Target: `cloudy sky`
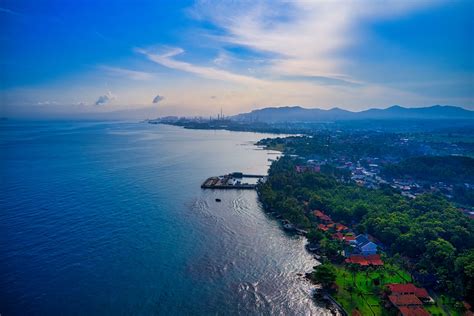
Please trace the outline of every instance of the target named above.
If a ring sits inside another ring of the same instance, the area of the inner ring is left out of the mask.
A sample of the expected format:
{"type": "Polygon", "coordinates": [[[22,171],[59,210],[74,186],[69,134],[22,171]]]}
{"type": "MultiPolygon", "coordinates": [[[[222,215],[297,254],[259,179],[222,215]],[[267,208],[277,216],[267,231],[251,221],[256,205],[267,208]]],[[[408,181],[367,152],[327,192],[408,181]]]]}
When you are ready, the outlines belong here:
{"type": "Polygon", "coordinates": [[[395,104],[406,106],[423,106],[437,104],[449,104],[474,109],[474,67],[473,34],[474,1],[415,0],[303,1],[181,1],[48,1],[0,0],[0,115],[34,117],[80,117],[89,113],[106,116],[205,115],[216,114],[221,108],[228,115],[268,106],[297,105],[324,108],[340,107],[352,110],[361,110],[373,107],[382,108],[395,104]]]}

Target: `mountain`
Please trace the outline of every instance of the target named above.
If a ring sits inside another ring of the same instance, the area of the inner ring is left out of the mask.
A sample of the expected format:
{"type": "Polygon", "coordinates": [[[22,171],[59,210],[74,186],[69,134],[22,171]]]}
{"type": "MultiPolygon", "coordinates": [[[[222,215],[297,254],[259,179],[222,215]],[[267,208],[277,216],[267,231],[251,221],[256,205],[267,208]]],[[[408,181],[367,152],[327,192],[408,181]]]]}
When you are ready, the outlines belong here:
{"type": "Polygon", "coordinates": [[[371,109],[358,112],[354,112],[338,108],[334,108],[326,110],[315,108],[313,109],[303,108],[299,106],[271,107],[255,110],[248,113],[239,114],[231,117],[232,120],[241,121],[256,121],[273,123],[276,122],[314,122],[352,120],[371,120],[375,119],[386,120],[425,119],[474,119],[474,112],[460,107],[435,105],[435,106],[415,108],[407,108],[396,105],[385,109],[371,109]]]}

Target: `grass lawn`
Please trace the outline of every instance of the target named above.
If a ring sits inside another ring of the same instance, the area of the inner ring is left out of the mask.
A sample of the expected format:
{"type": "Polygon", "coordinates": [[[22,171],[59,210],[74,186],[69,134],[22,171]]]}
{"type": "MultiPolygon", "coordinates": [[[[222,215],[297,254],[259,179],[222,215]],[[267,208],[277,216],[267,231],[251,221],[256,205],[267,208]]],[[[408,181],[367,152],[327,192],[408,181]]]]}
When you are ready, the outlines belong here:
{"type": "Polygon", "coordinates": [[[441,306],[437,304],[433,305],[426,305],[424,306],[427,311],[432,315],[437,316],[446,316],[450,315],[453,316],[459,316],[464,315],[459,311],[454,308],[454,307],[447,305],[445,305],[445,308],[448,310],[449,314],[445,312],[441,306]]]}
{"type": "Polygon", "coordinates": [[[394,265],[386,264],[384,267],[362,271],[352,272],[345,266],[336,266],[336,274],[337,272],[336,282],[338,286],[338,292],[335,296],[336,300],[349,312],[357,308],[363,315],[389,315],[383,306],[383,302],[380,298],[380,294],[383,290],[383,285],[391,283],[404,283],[411,282],[410,275],[406,272],[394,265]],[[375,284],[374,280],[379,280],[379,285],[375,284]]]}
{"type": "Polygon", "coordinates": [[[447,315],[441,307],[437,305],[431,305],[429,306],[425,306],[425,309],[432,315],[447,315]]]}
{"type": "Polygon", "coordinates": [[[448,297],[444,295],[440,295],[436,300],[436,304],[432,305],[428,305],[424,308],[431,313],[433,315],[443,315],[459,316],[463,315],[463,313],[455,308],[454,305],[456,301],[452,298],[448,297]],[[445,312],[446,309],[449,313],[449,314],[445,312]]]}
{"type": "MultiPolygon", "coordinates": [[[[334,296],[337,301],[350,313],[353,309],[358,309],[362,315],[390,315],[389,311],[383,307],[384,302],[381,298],[381,294],[386,284],[395,283],[408,283],[412,282],[410,275],[405,271],[395,265],[389,264],[385,264],[385,266],[377,269],[368,269],[360,271],[351,271],[347,266],[341,265],[335,265],[336,271],[336,283],[338,286],[338,291],[334,296]],[[379,280],[379,285],[375,284],[374,280],[379,280]]],[[[442,295],[436,299],[436,304],[432,305],[424,305],[425,309],[432,315],[443,315],[460,316],[463,314],[454,308],[455,299],[450,298],[442,295]],[[447,310],[449,314],[445,312],[447,310]]]]}

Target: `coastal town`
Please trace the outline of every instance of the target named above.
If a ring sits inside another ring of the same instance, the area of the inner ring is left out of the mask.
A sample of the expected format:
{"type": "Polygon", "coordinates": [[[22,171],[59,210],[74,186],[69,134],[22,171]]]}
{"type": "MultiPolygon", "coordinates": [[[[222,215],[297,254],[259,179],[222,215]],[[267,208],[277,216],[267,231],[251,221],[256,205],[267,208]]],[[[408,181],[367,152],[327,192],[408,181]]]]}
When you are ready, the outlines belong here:
{"type": "Polygon", "coordinates": [[[468,156],[473,154],[474,148],[472,142],[466,142],[466,136],[462,134],[458,136],[444,133],[428,135],[422,133],[418,135],[401,133],[375,133],[343,132],[339,131],[332,135],[317,133],[310,136],[294,136],[283,138],[271,138],[261,140],[258,144],[266,148],[283,151],[292,157],[298,158],[299,162],[295,168],[296,173],[310,172],[330,174],[343,183],[354,183],[362,187],[375,190],[389,186],[405,197],[412,199],[424,194],[440,194],[457,205],[460,211],[474,219],[474,160],[468,156]]]}
{"type": "Polygon", "coordinates": [[[218,129],[284,132],[302,134],[290,136],[266,138],[255,143],[259,148],[283,152],[281,158],[273,159],[268,175],[252,183],[243,180],[244,175],[238,172],[206,179],[201,187],[205,189],[256,189],[264,210],[281,223],[281,228],[290,234],[305,236],[307,240],[306,248],[318,262],[313,271],[306,273],[307,279],[319,286],[314,289],[314,299],[337,315],[403,315],[407,316],[444,315],[473,315],[471,295],[474,288],[470,271],[474,256],[472,251],[474,226],[474,148],[469,130],[452,132],[444,129],[436,132],[414,131],[361,130],[352,128],[340,129],[336,126],[328,130],[326,125],[284,124],[244,124],[220,118],[218,120],[184,119],[165,123],[195,129],[218,129]]]}
{"type": "MultiPolygon", "coordinates": [[[[322,265],[316,267],[330,267],[328,274],[333,276],[333,281],[326,285],[324,292],[315,291],[315,299],[322,301],[327,301],[329,307],[336,313],[344,315],[393,315],[414,316],[437,315],[470,315],[471,305],[466,301],[456,302],[455,298],[434,292],[435,275],[424,276],[403,266],[398,259],[393,257],[390,245],[381,241],[368,232],[361,232],[357,225],[353,225],[333,219],[331,215],[319,209],[311,209],[311,202],[304,199],[301,203],[301,208],[309,222],[302,230],[302,225],[288,220],[289,215],[283,215],[273,208],[271,214],[280,219],[283,228],[287,231],[305,235],[308,239],[307,248],[322,265]],[[426,288],[419,284],[427,284],[426,288]],[[467,312],[457,312],[462,309],[467,312]]],[[[314,165],[309,166],[295,165],[294,170],[295,174],[317,174],[321,171],[314,165]]],[[[308,278],[318,283],[325,277],[317,274],[317,270],[311,273],[306,273],[308,278]]]]}
{"type": "MultiPolygon", "coordinates": [[[[351,147],[350,138],[345,138],[339,148],[336,137],[331,145],[326,138],[319,139],[303,136],[285,138],[265,139],[257,143],[265,148],[283,151],[286,155],[273,163],[266,183],[256,187],[265,209],[280,220],[285,230],[304,235],[308,238],[307,248],[321,264],[307,274],[307,278],[323,287],[316,292],[315,298],[327,303],[335,312],[344,315],[472,315],[470,300],[460,295],[462,289],[470,291],[469,278],[463,280],[467,285],[447,284],[446,274],[464,278],[465,271],[462,265],[471,255],[468,234],[465,244],[456,241],[442,232],[453,230],[450,226],[472,228],[474,215],[472,201],[469,197],[473,189],[472,158],[456,156],[418,156],[409,154],[396,145],[378,155],[371,155],[351,147]],[[438,253],[442,247],[452,247],[451,242],[461,249],[455,268],[451,257],[444,257],[438,253]],[[421,215],[430,208],[433,219],[421,215]],[[441,272],[441,266],[450,267],[453,272],[441,272]],[[433,223],[434,218],[444,220],[447,225],[442,222],[433,223]],[[410,223],[407,215],[411,217],[417,224],[410,223]],[[441,232],[433,235],[431,228],[441,232]],[[413,245],[414,240],[419,240],[421,244],[413,245]],[[431,226],[429,231],[422,226],[431,226]]],[[[405,144],[404,139],[397,144],[405,144]]],[[[409,147],[416,150],[416,146],[409,147]]]]}
{"type": "MultiPolygon", "coordinates": [[[[280,220],[283,229],[288,232],[306,236],[308,240],[307,250],[313,254],[315,259],[323,263],[320,267],[330,264],[335,279],[324,292],[315,290],[315,299],[325,303],[335,313],[346,315],[391,315],[414,316],[437,315],[471,315],[471,305],[466,301],[457,301],[451,296],[435,293],[433,284],[435,275],[422,276],[417,272],[409,270],[390,254],[390,244],[385,243],[363,230],[353,222],[335,220],[330,214],[320,209],[312,209],[312,201],[303,199],[300,205],[310,225],[302,225],[274,209],[270,209],[270,214],[280,220]],[[458,314],[459,309],[466,311],[458,314]],[[428,284],[427,288],[419,284],[428,284]]],[[[322,176],[328,171],[328,166],[336,166],[333,171],[336,181],[346,185],[354,185],[364,190],[378,191],[385,186],[389,187],[406,199],[413,200],[424,194],[444,192],[441,182],[419,185],[416,180],[404,181],[397,179],[383,178],[381,164],[386,163],[377,158],[366,159],[353,163],[344,159],[319,161],[312,159],[306,160],[295,155],[282,158],[297,161],[290,170],[296,175],[306,177],[311,175],[322,176]]],[[[247,175],[240,172],[235,172],[223,176],[207,178],[202,185],[202,189],[256,189],[261,193],[261,186],[265,185],[268,178],[260,175],[247,175]]],[[[321,277],[314,277],[315,272],[306,274],[309,279],[319,283],[321,277]]],[[[471,209],[459,209],[467,217],[473,218],[471,209]]],[[[272,171],[268,177],[272,180],[272,171]]],[[[278,158],[274,163],[279,164],[278,158]]]]}
{"type": "MultiPolygon", "coordinates": [[[[343,159],[325,160],[315,160],[311,159],[302,164],[295,167],[296,173],[313,172],[317,173],[321,172],[321,167],[328,165],[334,165],[342,175],[339,179],[344,182],[351,182],[355,183],[359,186],[371,189],[380,189],[383,185],[388,185],[399,192],[403,196],[413,199],[421,195],[428,193],[439,193],[451,200],[456,189],[456,184],[439,181],[433,181],[419,180],[412,178],[396,178],[388,176],[382,173],[383,165],[389,163],[377,157],[368,157],[364,159],[354,162],[343,159]]],[[[474,220],[474,208],[467,206],[460,206],[459,210],[474,220]]],[[[459,185],[466,190],[474,190],[474,183],[468,183],[466,182],[459,185]]]]}
{"type": "MultiPolygon", "coordinates": [[[[340,242],[343,246],[343,255],[345,258],[342,269],[355,270],[369,273],[378,272],[378,269],[383,269],[384,263],[381,253],[383,253],[383,245],[372,236],[368,234],[362,234],[356,235],[352,229],[340,223],[333,221],[330,216],[319,210],[314,210],[312,214],[319,230],[327,234],[334,240],[340,242]]],[[[399,314],[405,316],[423,316],[431,314],[422,306],[432,306],[435,302],[426,289],[417,287],[402,275],[399,276],[405,283],[389,283],[384,285],[383,291],[379,294],[381,299],[386,301],[385,306],[394,310],[398,310],[399,314]]],[[[317,253],[319,249],[318,245],[308,244],[308,249],[313,252],[317,253]]],[[[363,299],[367,300],[371,294],[367,291],[363,299]]],[[[351,314],[362,315],[359,310],[351,314]]],[[[376,285],[380,285],[381,280],[378,280],[376,285]]],[[[369,308],[373,307],[368,305],[369,308]]]]}

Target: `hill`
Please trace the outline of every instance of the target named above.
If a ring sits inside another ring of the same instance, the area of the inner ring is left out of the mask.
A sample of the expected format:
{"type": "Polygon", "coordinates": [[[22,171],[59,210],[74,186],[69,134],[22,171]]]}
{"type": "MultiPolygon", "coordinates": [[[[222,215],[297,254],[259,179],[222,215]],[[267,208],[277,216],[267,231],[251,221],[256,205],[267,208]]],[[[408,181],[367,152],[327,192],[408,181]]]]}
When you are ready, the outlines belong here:
{"type": "Polygon", "coordinates": [[[463,108],[454,106],[445,106],[437,105],[428,107],[412,108],[407,108],[396,105],[385,109],[371,109],[358,112],[354,112],[338,108],[334,108],[327,110],[315,108],[313,109],[304,108],[299,106],[275,107],[264,108],[241,114],[231,117],[232,120],[241,121],[255,121],[271,123],[280,122],[315,122],[332,121],[355,120],[371,120],[375,119],[382,120],[426,119],[460,119],[467,120],[474,119],[474,111],[467,110],[463,108]]]}

